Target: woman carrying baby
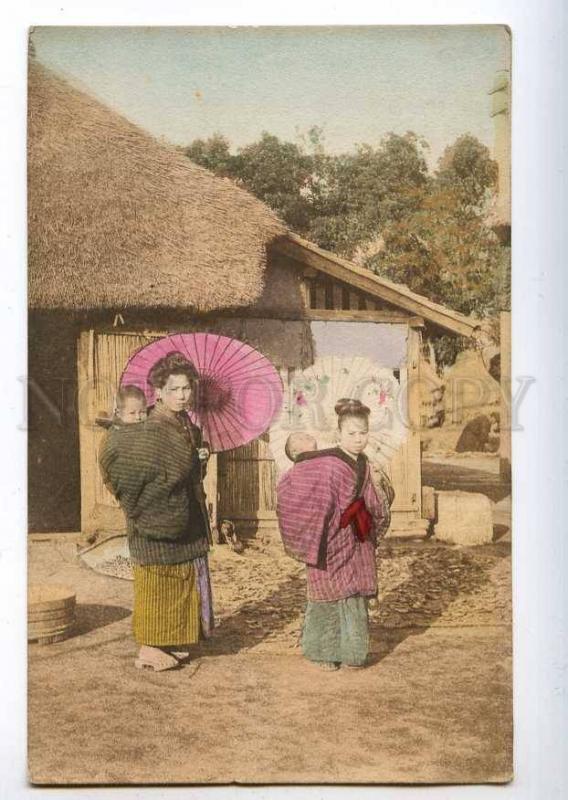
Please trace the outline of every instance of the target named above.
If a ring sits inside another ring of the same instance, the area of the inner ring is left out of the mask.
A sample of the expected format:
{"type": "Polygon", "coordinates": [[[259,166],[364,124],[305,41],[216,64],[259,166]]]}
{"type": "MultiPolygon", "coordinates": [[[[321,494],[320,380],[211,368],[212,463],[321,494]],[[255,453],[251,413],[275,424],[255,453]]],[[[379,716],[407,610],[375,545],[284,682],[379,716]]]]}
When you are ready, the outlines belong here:
{"type": "Polygon", "coordinates": [[[317,451],[307,450],[296,457],[294,465],[281,479],[277,488],[277,510],[281,534],[287,554],[307,564],[307,605],[302,634],[302,648],[304,656],[326,670],[336,670],[339,666],[360,667],[365,665],[369,649],[368,600],[377,595],[376,545],[389,526],[392,495],[373,484],[369,462],[363,451],[368,443],[370,410],[358,400],[341,398],[335,406],[338,422],[338,447],[317,451]]]}
{"type": "Polygon", "coordinates": [[[202,483],[208,452],[202,445],[200,430],[191,423],[186,411],[191,407],[197,384],[197,374],[193,365],[180,353],[172,352],[159,360],[151,369],[148,378],[155,391],[156,403],[148,419],[137,423],[112,426],[101,449],[100,464],[105,481],[119,502],[126,515],[129,547],[134,576],[134,636],[140,647],[136,665],[159,671],[174,667],[187,658],[189,645],[208,635],[213,625],[213,617],[207,558],[210,534],[202,483]]]}

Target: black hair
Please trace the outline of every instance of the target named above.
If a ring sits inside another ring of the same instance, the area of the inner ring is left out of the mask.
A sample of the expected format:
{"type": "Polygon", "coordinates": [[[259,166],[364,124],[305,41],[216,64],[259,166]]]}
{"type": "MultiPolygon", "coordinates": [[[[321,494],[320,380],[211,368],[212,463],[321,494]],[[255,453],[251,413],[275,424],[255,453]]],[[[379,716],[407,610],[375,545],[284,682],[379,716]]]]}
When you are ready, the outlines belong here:
{"type": "Polygon", "coordinates": [[[338,417],[338,426],[341,430],[344,421],[348,418],[356,418],[361,419],[368,424],[370,412],[369,408],[363,404],[360,400],[351,398],[342,398],[337,401],[334,410],[338,417]]]}
{"type": "Polygon", "coordinates": [[[192,384],[196,383],[198,379],[198,374],[193,364],[181,353],[176,351],[172,351],[157,361],[151,369],[148,376],[148,381],[154,389],[163,388],[171,375],[185,375],[192,384]]]}

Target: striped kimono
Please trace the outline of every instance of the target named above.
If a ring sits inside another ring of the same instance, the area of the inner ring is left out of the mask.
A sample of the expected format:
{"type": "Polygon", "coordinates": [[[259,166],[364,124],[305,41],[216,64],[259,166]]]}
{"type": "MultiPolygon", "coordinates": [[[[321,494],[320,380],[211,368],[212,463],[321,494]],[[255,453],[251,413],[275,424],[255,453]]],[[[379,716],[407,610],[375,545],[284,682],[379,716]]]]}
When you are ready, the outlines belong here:
{"type": "Polygon", "coordinates": [[[140,644],[156,646],[179,646],[197,642],[201,635],[208,637],[213,626],[212,598],[207,557],[210,535],[201,481],[202,469],[196,450],[201,444],[199,430],[191,425],[186,414],[172,415],[157,405],[147,421],[132,425],[116,427],[107,434],[100,451],[99,462],[105,483],[117,499],[126,515],[130,555],[133,563],[134,585],[134,603],[133,624],[135,640],[140,644]]]}
{"type": "Polygon", "coordinates": [[[362,454],[355,460],[338,447],[301,455],[294,466],[280,480],[277,489],[277,511],[280,530],[286,552],[307,565],[307,605],[302,638],[303,653],[308,658],[315,661],[362,665],[367,657],[369,644],[367,603],[369,598],[377,595],[376,550],[377,541],[384,532],[390,498],[381,488],[377,490],[373,484],[367,458],[362,454]],[[370,522],[365,537],[359,538],[355,524],[341,519],[356,499],[363,506],[370,522]]]}

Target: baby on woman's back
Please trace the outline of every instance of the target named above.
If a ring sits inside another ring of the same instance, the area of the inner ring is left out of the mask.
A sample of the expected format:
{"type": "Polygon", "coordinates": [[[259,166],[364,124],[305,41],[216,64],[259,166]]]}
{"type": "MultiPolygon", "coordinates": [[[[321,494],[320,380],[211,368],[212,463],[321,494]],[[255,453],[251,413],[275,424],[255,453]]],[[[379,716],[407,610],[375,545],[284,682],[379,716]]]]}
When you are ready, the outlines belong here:
{"type": "Polygon", "coordinates": [[[141,389],[134,385],[127,385],[120,388],[116,396],[116,404],[113,423],[120,425],[126,425],[135,424],[144,421],[147,417],[147,404],[145,394],[141,389]]]}
{"type": "Polygon", "coordinates": [[[138,387],[134,385],[125,385],[118,390],[115,397],[115,405],[111,416],[105,411],[99,412],[96,418],[96,424],[106,429],[117,429],[127,425],[136,424],[146,420],[148,411],[146,398],[144,392],[138,387]]]}

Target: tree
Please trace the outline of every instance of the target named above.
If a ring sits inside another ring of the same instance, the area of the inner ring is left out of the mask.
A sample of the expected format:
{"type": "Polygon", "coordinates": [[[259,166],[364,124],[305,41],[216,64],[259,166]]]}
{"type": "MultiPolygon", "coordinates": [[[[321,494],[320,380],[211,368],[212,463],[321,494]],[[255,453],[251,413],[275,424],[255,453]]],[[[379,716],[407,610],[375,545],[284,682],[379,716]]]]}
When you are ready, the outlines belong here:
{"type": "Polygon", "coordinates": [[[235,168],[234,159],[230,152],[230,142],[222,135],[217,133],[205,140],[201,139],[196,139],[187,147],[183,149],[184,154],[195,163],[208,169],[220,176],[232,176],[235,168]]]}
{"type": "Polygon", "coordinates": [[[305,234],[309,228],[310,206],[308,191],[312,173],[312,159],[296,144],[282,141],[275,136],[264,131],[259,141],[240,149],[234,160],[233,176],[238,182],[271,207],[294,229],[305,234]]]}
{"type": "Polygon", "coordinates": [[[408,286],[415,291],[466,314],[491,313],[501,289],[502,251],[498,239],[486,222],[485,211],[488,195],[496,180],[497,166],[490,158],[487,148],[470,135],[464,135],[447,148],[439,162],[438,170],[419,209],[401,218],[394,218],[381,232],[384,243],[382,250],[368,260],[368,267],[408,286]]]}
{"type": "MultiPolygon", "coordinates": [[[[497,175],[497,166],[490,158],[488,149],[469,134],[461,137],[445,151],[419,209],[386,225],[381,232],[383,245],[380,251],[367,259],[366,266],[380,274],[407,285],[414,291],[467,315],[474,314],[481,317],[495,314],[507,301],[508,284],[506,261],[499,240],[487,222],[486,210],[497,175]]],[[[460,344],[454,339],[450,342],[443,336],[435,344],[437,357],[444,363],[452,363],[460,344]]]]}
{"type": "Polygon", "coordinates": [[[390,134],[375,148],[365,144],[358,146],[354,153],[332,155],[325,152],[322,130],[313,126],[299,144],[284,141],[265,131],[258,141],[240,149],[236,155],[231,155],[229,142],[218,134],[206,140],[196,140],[184,150],[185,154],[197,163],[210,169],[218,175],[229,176],[275,210],[292,229],[323,247],[351,257],[356,248],[373,238],[381,226],[393,219],[400,219],[420,206],[429,181],[424,153],[427,144],[411,132],[402,135],[390,134]]]}
{"type": "Polygon", "coordinates": [[[470,134],[463,134],[454,143],[446,148],[438,163],[438,169],[435,176],[435,181],[440,188],[455,192],[457,202],[462,206],[462,210],[471,209],[479,213],[485,211],[487,202],[497,183],[498,171],[497,163],[491,159],[489,149],[470,134]]]}
{"type": "MultiPolygon", "coordinates": [[[[433,175],[429,175],[425,155],[428,144],[411,131],[402,135],[390,133],[375,147],[362,143],[354,152],[331,154],[326,151],[322,130],[314,127],[296,145],[264,132],[259,140],[231,155],[229,142],[221,135],[193,142],[185,151],[190,158],[221,175],[228,175],[272,207],[292,229],[323,247],[351,259],[357,254],[368,269],[402,283],[415,291],[465,314],[490,315],[509,304],[510,278],[505,254],[487,220],[488,204],[497,179],[497,167],[486,146],[469,134],[464,134],[445,150],[433,175]]],[[[450,346],[439,340],[437,350],[445,362],[455,352],[455,339],[450,346]]]]}
{"type": "Polygon", "coordinates": [[[366,144],[358,146],[355,153],[328,157],[322,164],[317,193],[314,198],[310,235],[319,245],[351,258],[356,249],[376,236],[382,226],[392,220],[402,218],[419,207],[428,183],[427,167],[423,152],[425,143],[409,131],[403,136],[390,133],[376,149],[366,144]]]}
{"type": "Polygon", "coordinates": [[[369,259],[366,266],[387,277],[407,285],[414,291],[466,314],[483,314],[492,310],[497,288],[496,283],[501,256],[501,248],[495,235],[479,216],[461,217],[453,203],[453,196],[439,191],[427,198],[419,211],[400,220],[395,220],[382,231],[384,246],[379,253],[369,259]]]}

